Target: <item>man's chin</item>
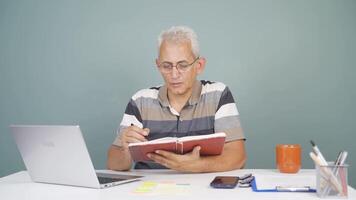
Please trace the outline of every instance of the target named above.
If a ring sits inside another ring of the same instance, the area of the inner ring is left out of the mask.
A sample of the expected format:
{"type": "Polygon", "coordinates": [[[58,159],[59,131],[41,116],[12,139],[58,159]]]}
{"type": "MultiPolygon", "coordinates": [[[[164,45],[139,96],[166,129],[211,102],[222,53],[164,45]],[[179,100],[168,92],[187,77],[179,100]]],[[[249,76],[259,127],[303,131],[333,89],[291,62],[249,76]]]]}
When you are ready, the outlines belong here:
{"type": "Polygon", "coordinates": [[[185,90],[184,89],[172,88],[174,89],[171,88],[170,87],[169,92],[175,95],[180,95],[185,94],[185,90]]]}

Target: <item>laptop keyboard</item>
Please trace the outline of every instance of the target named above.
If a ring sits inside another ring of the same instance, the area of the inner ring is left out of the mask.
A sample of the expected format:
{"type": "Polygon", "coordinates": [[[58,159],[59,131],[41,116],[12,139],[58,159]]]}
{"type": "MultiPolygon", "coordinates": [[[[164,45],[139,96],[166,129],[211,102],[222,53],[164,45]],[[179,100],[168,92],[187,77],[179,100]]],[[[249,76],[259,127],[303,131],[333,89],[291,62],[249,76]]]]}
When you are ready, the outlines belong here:
{"type": "Polygon", "coordinates": [[[99,183],[102,184],[110,183],[119,181],[126,180],[124,179],[116,178],[104,177],[98,177],[99,183]]]}

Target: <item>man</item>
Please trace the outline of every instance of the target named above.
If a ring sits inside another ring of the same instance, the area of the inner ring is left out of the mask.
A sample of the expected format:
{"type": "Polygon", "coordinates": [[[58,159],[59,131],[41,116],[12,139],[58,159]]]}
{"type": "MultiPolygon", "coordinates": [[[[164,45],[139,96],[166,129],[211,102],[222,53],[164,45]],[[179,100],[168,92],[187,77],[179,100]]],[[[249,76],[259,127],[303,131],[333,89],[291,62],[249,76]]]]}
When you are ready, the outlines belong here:
{"type": "Polygon", "coordinates": [[[182,26],[170,28],[159,35],[159,54],[156,60],[157,67],[165,82],[163,86],[140,90],[134,95],[128,104],[120,126],[118,135],[108,151],[108,157],[107,168],[114,170],[129,170],[133,163],[128,148],[129,143],[140,142],[169,136],[178,137],[193,135],[212,134],[216,132],[223,132],[227,135],[222,154],[217,156],[200,156],[200,146],[195,147],[192,152],[183,155],[161,150],[147,155],[155,162],[135,162],[135,169],[148,169],[167,168],[187,172],[205,172],[224,171],[243,168],[246,158],[244,143],[245,139],[240,124],[239,115],[231,91],[223,84],[218,82],[198,81],[197,76],[203,72],[206,62],[205,58],[199,56],[199,48],[196,34],[192,29],[182,26]]]}

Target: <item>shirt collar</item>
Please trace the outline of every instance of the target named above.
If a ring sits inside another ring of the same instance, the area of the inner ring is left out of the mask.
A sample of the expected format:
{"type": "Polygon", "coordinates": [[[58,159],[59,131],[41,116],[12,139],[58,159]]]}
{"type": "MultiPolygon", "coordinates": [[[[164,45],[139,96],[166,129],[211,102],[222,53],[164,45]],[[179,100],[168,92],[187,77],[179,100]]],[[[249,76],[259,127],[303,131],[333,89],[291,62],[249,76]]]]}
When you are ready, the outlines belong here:
{"type": "MultiPolygon", "coordinates": [[[[200,81],[196,80],[193,86],[192,93],[192,94],[187,103],[189,105],[193,105],[197,104],[199,100],[201,95],[202,85],[200,81]]],[[[169,107],[170,106],[168,98],[167,86],[165,85],[161,87],[160,87],[158,95],[159,102],[160,102],[162,106],[167,107],[169,107]]]]}

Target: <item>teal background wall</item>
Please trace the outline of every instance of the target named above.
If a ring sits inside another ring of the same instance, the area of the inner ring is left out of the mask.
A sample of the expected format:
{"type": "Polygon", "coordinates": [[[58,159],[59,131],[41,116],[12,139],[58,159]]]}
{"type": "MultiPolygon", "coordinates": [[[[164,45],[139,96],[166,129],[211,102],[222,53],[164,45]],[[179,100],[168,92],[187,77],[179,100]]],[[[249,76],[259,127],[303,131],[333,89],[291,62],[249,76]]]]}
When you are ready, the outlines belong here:
{"type": "Polygon", "coordinates": [[[311,151],[310,139],[314,139],[328,160],[334,160],[340,150],[349,150],[348,162],[351,166],[349,172],[349,182],[356,187],[355,107],[356,97],[356,1],[338,0],[307,0],[289,1],[285,0],[211,1],[165,1],[161,0],[141,1],[72,1],[0,0],[0,177],[25,169],[8,127],[11,124],[80,124],[96,169],[104,168],[107,148],[113,140],[124,109],[131,95],[139,89],[161,84],[162,80],[155,67],[156,39],[161,30],[174,25],[188,25],[197,31],[201,46],[201,54],[207,58],[207,68],[201,79],[217,80],[226,83],[231,89],[237,102],[246,136],[248,157],[247,168],[275,168],[275,145],[279,143],[300,143],[303,148],[303,168],[314,168],[313,164],[307,153],[311,151]]]}

